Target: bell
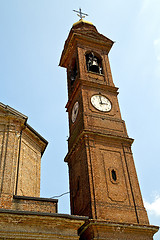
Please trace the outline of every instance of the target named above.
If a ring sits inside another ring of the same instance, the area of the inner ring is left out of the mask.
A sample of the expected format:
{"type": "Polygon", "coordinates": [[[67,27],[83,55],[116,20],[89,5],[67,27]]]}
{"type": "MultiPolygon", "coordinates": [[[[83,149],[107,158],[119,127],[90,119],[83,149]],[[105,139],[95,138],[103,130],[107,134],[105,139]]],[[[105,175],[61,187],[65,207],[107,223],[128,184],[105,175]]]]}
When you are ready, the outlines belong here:
{"type": "Polygon", "coordinates": [[[98,66],[97,58],[93,58],[92,66],[95,65],[93,66],[98,66]]]}
{"type": "Polygon", "coordinates": [[[92,64],[91,62],[89,70],[90,70],[90,71],[98,73],[99,71],[99,67],[98,62],[96,57],[95,56],[92,60],[92,64]]]}

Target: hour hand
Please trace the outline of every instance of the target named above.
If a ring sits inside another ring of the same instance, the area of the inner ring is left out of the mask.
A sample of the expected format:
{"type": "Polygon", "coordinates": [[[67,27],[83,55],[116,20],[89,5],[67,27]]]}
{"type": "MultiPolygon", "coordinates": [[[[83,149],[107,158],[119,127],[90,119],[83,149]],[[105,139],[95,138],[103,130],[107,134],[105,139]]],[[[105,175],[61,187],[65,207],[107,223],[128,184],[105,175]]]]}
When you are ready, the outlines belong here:
{"type": "Polygon", "coordinates": [[[101,102],[101,104],[106,105],[107,105],[109,104],[105,102],[101,102]]]}

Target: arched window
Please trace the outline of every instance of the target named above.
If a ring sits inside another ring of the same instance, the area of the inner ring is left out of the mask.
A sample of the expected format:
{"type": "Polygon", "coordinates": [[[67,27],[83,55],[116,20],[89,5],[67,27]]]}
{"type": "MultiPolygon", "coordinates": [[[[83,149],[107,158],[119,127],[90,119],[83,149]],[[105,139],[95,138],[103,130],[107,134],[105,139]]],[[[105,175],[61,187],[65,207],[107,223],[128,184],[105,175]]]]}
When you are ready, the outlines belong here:
{"type": "Polygon", "coordinates": [[[72,64],[72,65],[69,71],[69,76],[71,83],[72,86],[76,78],[77,74],[77,65],[75,60],[72,64]]]}
{"type": "Polygon", "coordinates": [[[98,73],[99,74],[103,74],[102,64],[102,60],[100,56],[97,54],[93,52],[90,52],[86,54],[86,63],[88,72],[98,73]]]}

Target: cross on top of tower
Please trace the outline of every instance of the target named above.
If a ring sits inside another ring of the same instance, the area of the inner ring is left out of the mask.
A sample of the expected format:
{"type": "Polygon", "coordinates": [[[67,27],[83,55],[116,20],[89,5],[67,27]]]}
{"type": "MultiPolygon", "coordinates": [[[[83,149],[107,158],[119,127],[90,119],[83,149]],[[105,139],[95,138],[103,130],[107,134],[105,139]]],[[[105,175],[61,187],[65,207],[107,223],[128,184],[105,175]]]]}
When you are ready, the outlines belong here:
{"type": "Polygon", "coordinates": [[[82,12],[80,7],[79,10],[80,11],[72,10],[77,13],[79,13],[76,15],[80,17],[80,21],[82,18],[86,18],[84,17],[89,15],[87,14],[82,12]],[[84,15],[84,16],[83,17],[83,15],[84,15]]]}

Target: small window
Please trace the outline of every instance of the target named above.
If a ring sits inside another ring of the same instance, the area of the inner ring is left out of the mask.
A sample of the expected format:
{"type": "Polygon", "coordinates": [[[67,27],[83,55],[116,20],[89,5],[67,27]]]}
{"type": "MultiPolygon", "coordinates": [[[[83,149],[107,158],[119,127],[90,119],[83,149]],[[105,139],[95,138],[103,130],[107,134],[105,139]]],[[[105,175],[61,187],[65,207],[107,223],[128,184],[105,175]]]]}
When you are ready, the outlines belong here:
{"type": "Polygon", "coordinates": [[[87,54],[86,55],[86,64],[88,72],[92,72],[100,74],[103,74],[102,66],[102,62],[101,57],[96,54],[92,52],[91,52],[87,54]]]}
{"type": "Polygon", "coordinates": [[[111,172],[112,176],[112,179],[116,182],[117,181],[117,177],[116,172],[113,168],[111,172]]]}

